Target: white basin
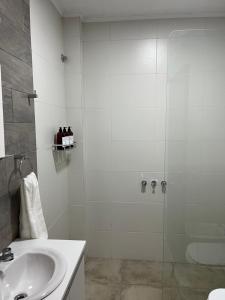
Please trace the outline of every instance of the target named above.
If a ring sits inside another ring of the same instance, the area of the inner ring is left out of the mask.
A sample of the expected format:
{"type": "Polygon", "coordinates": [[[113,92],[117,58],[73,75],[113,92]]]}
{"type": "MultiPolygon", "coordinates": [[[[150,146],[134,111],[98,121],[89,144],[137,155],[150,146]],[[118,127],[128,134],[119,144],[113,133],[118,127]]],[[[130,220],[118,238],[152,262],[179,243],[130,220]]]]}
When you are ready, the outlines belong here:
{"type": "Polygon", "coordinates": [[[0,300],[12,300],[16,299],[37,300],[43,299],[56,289],[63,279],[66,271],[66,263],[64,257],[57,251],[53,249],[39,248],[35,248],[22,253],[12,261],[7,263],[0,263],[0,300]]]}

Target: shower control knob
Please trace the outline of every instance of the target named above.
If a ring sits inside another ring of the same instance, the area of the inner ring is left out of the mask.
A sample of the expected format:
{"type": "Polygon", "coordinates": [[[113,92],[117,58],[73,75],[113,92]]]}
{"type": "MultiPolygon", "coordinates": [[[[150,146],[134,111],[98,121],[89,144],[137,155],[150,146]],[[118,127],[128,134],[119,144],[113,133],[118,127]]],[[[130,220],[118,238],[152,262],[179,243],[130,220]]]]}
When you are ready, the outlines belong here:
{"type": "Polygon", "coordinates": [[[152,193],[155,194],[155,190],[157,185],[157,180],[153,180],[151,181],[152,193]]]}
{"type": "Polygon", "coordinates": [[[167,182],[164,180],[162,181],[161,182],[162,193],[166,194],[164,193],[166,193],[167,182]]]}
{"type": "Polygon", "coordinates": [[[146,180],[142,180],[141,183],[141,192],[144,193],[146,192],[147,181],[146,180]]]}

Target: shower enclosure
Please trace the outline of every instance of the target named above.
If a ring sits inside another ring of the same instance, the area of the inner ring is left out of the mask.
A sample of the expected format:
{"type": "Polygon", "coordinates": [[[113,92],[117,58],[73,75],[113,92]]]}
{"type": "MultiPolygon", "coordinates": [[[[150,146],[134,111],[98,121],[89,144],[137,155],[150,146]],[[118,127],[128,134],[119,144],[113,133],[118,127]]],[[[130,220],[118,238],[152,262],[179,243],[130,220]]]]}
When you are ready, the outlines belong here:
{"type": "Polygon", "coordinates": [[[166,130],[166,146],[165,175],[167,183],[167,192],[165,196],[164,223],[164,254],[163,275],[164,299],[207,299],[208,292],[216,288],[225,288],[225,162],[224,157],[225,151],[225,32],[213,30],[182,30],[173,32],[168,41],[167,97],[166,130]]]}
{"type": "MultiPolygon", "coordinates": [[[[225,97],[225,33],[220,29],[225,23],[205,18],[198,20],[168,20],[127,22],[96,24],[85,24],[84,29],[83,54],[84,130],[85,192],[85,216],[80,222],[86,226],[75,239],[82,237],[87,239],[88,256],[93,259],[90,264],[90,268],[98,277],[100,266],[99,258],[107,273],[107,284],[112,285],[111,277],[118,279],[117,285],[123,292],[125,299],[131,299],[133,294],[144,293],[140,299],[148,299],[165,300],[206,300],[210,291],[217,288],[225,287],[225,97]],[[157,39],[152,37],[152,29],[158,26],[164,30],[157,33],[157,39]],[[165,180],[167,184],[164,194],[161,184],[165,180]],[[128,283],[124,291],[123,282],[128,283]],[[113,266],[111,274],[108,265],[113,266]],[[158,183],[154,190],[151,185],[158,183]],[[164,35],[172,31],[169,37],[164,35]],[[140,185],[145,182],[145,189],[140,185]],[[181,28],[186,30],[172,30],[181,28]],[[86,236],[82,236],[84,230],[86,236]]],[[[92,284],[98,279],[105,289],[104,283],[100,275],[92,284]]],[[[82,211],[80,207],[76,211],[82,211]]]]}

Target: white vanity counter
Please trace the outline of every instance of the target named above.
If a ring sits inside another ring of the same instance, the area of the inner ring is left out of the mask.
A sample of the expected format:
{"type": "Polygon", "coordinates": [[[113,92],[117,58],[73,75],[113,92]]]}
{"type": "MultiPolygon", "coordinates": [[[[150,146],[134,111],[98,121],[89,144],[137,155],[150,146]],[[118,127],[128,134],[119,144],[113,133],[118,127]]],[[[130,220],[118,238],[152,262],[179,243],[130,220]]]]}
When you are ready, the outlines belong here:
{"type": "MultiPolygon", "coordinates": [[[[63,280],[59,286],[48,296],[44,299],[51,300],[56,300],[69,299],[70,297],[69,293],[74,281],[75,281],[77,272],[81,264],[83,269],[83,259],[86,243],[85,241],[63,240],[33,240],[19,241],[19,240],[14,242],[9,246],[12,248],[12,252],[17,255],[25,250],[23,249],[29,250],[33,248],[50,248],[59,252],[64,256],[66,264],[67,263],[65,276],[63,280]]],[[[84,277],[83,270],[81,271],[82,281],[84,281],[84,277]]],[[[73,296],[74,299],[77,298],[73,296]]],[[[84,285],[84,282],[81,283],[84,285]]]]}

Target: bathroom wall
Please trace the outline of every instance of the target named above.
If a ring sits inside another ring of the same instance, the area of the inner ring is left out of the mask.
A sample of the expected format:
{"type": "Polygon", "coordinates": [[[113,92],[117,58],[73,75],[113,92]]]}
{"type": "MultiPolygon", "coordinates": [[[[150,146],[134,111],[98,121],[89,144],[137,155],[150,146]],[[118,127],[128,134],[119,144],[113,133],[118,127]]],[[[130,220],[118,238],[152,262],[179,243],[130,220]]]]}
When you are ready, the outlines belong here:
{"type": "MultiPolygon", "coordinates": [[[[164,198],[160,188],[160,181],[164,178],[165,168],[165,123],[166,99],[167,47],[167,43],[170,33],[175,30],[189,29],[218,28],[224,26],[224,21],[220,19],[192,19],[172,20],[158,20],[104,23],[88,23],[83,25],[83,92],[85,112],[84,124],[85,136],[85,151],[86,233],[88,244],[88,251],[90,256],[162,260],[163,254],[164,198]],[[146,194],[141,194],[140,185],[141,180],[145,179],[149,182],[155,178],[159,181],[155,195],[148,184],[146,194]]],[[[83,218],[79,220],[79,209],[76,216],[78,225],[84,223],[83,218]]],[[[172,163],[179,164],[179,160],[174,159],[172,163]]]]}
{"type": "Polygon", "coordinates": [[[148,259],[161,260],[163,247],[163,196],[158,186],[157,193],[153,194],[148,184],[146,193],[141,193],[141,180],[146,179],[149,183],[152,179],[163,180],[164,172],[165,125],[166,83],[166,42],[167,32],[156,27],[156,23],[148,21],[132,22],[84,24],[83,31],[85,123],[86,135],[86,190],[87,232],[88,248],[90,256],[100,256],[139,259],[148,259]]]}
{"type": "MultiPolygon", "coordinates": [[[[6,149],[6,154],[13,154],[24,153],[31,159],[35,172],[36,170],[36,147],[35,128],[34,105],[34,100],[28,101],[27,94],[33,91],[32,65],[31,56],[30,29],[29,1],[17,0],[18,1],[8,0],[3,0],[0,4],[0,63],[2,71],[3,100],[4,122],[6,149]]],[[[13,157],[0,159],[0,250],[8,245],[14,238],[18,237],[19,207],[20,203],[19,199],[18,190],[21,180],[20,176],[15,171],[14,161],[13,157]]],[[[26,176],[31,170],[29,165],[25,160],[22,170],[23,175],[26,176]]]]}
{"type": "Polygon", "coordinates": [[[32,52],[34,79],[34,87],[37,91],[39,97],[35,104],[36,122],[37,148],[38,170],[41,198],[50,238],[68,238],[69,231],[68,224],[68,172],[67,163],[68,157],[61,153],[57,154],[52,151],[52,145],[54,141],[54,135],[60,126],[67,125],[67,110],[65,100],[64,69],[64,65],[61,60],[61,54],[64,53],[63,40],[63,29],[62,18],[50,1],[42,0],[39,1],[31,0],[31,25],[32,47],[32,52]]]}
{"type": "Polygon", "coordinates": [[[70,161],[68,168],[68,194],[70,206],[70,238],[75,239],[85,239],[85,191],[84,156],[84,146],[83,142],[84,130],[83,126],[84,110],[82,92],[82,76],[83,69],[82,46],[82,42],[81,38],[82,34],[82,25],[79,18],[63,18],[64,40],[64,50],[67,60],[65,63],[65,84],[66,96],[67,118],[68,125],[72,126],[72,130],[74,133],[74,138],[77,143],[76,148],[71,152],[70,161]]]}
{"type": "MultiPolygon", "coordinates": [[[[86,23],[82,25],[78,18],[61,18],[55,8],[47,1],[36,1],[32,0],[32,35],[34,74],[34,84],[39,96],[36,106],[36,118],[39,180],[44,210],[51,237],[79,239],[88,239],[88,256],[163,260],[165,200],[160,188],[160,183],[166,173],[165,160],[165,138],[167,51],[168,38],[172,31],[186,29],[218,28],[224,26],[224,19],[214,19],[152,20],[100,23],[86,23]],[[51,148],[54,132],[61,123],[71,125],[78,147],[67,157],[54,157],[51,148]],[[141,193],[140,181],[144,179],[149,182],[154,179],[159,180],[155,195],[148,184],[146,194],[141,193]],[[60,62],[61,52],[69,57],[64,65],[60,62]]],[[[181,235],[177,234],[178,242],[181,235]]],[[[172,160],[178,164],[179,160],[172,160]]]]}

